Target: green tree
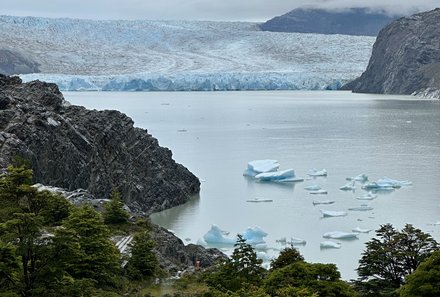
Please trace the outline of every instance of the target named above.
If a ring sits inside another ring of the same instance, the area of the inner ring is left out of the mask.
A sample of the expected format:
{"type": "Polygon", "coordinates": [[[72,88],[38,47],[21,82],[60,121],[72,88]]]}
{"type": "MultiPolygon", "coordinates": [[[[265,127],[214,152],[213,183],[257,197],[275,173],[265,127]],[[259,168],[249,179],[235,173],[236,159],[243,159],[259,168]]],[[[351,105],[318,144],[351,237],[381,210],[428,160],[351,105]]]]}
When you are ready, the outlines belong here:
{"type": "Polygon", "coordinates": [[[62,241],[63,245],[79,244],[79,250],[72,250],[72,255],[69,255],[70,261],[67,271],[76,279],[81,279],[86,278],[95,280],[101,285],[115,285],[116,276],[121,273],[121,267],[119,251],[114,244],[109,238],[109,231],[103,221],[101,215],[88,205],[84,205],[73,210],[68,218],[64,222],[62,226],[70,233],[63,233],[64,237],[62,241]]]}
{"type": "Polygon", "coordinates": [[[0,296],[4,293],[13,291],[16,288],[18,281],[19,265],[18,260],[15,254],[15,248],[11,245],[0,242],[0,296]]]}
{"type": "Polygon", "coordinates": [[[400,297],[436,297],[440,296],[440,250],[437,250],[429,257],[422,262],[413,273],[407,276],[405,285],[399,289],[400,297]]]}
{"type": "Polygon", "coordinates": [[[125,268],[129,277],[136,280],[153,277],[157,272],[159,268],[159,263],[156,256],[155,252],[153,250],[155,243],[151,238],[148,231],[142,231],[135,234],[131,243],[130,244],[131,256],[126,264],[125,268]]]}
{"type": "Polygon", "coordinates": [[[375,232],[378,238],[374,238],[366,243],[366,249],[362,254],[357,271],[359,276],[359,282],[357,283],[364,295],[379,296],[382,294],[390,294],[402,285],[406,276],[412,273],[423,260],[430,256],[433,251],[437,249],[437,243],[430,235],[425,233],[409,224],[400,232],[394,228],[391,224],[384,224],[375,232]]]}
{"type": "Polygon", "coordinates": [[[302,261],[297,261],[284,267],[272,270],[265,280],[265,284],[266,292],[272,296],[322,296],[331,297],[356,296],[355,291],[345,282],[340,279],[340,274],[335,264],[331,264],[309,263],[302,261]]]}
{"type": "Polygon", "coordinates": [[[205,281],[209,284],[208,285],[221,291],[237,291],[244,288],[255,286],[259,286],[264,276],[265,270],[261,265],[263,260],[257,258],[256,252],[251,245],[246,243],[246,239],[243,238],[242,235],[238,234],[234,250],[231,257],[219,265],[218,270],[209,274],[205,281]]]}
{"type": "Polygon", "coordinates": [[[292,246],[286,248],[281,251],[279,255],[276,259],[271,261],[271,268],[272,270],[284,267],[293,263],[300,261],[304,261],[304,259],[297,249],[292,246]]]}
{"type": "Polygon", "coordinates": [[[125,211],[123,207],[124,205],[121,198],[119,193],[115,190],[113,190],[109,202],[105,203],[104,208],[103,216],[104,218],[104,222],[107,224],[114,224],[112,225],[122,224],[126,223],[128,221],[129,215],[127,211],[125,211]]]}

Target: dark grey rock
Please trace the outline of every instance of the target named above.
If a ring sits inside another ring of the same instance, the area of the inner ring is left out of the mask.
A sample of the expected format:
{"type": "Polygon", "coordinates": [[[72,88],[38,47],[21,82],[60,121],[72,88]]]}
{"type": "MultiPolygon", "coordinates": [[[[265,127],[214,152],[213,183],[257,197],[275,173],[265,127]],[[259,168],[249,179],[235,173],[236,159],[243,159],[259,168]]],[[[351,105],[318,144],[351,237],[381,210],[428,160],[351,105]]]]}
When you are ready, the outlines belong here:
{"type": "Polygon", "coordinates": [[[39,63],[38,63],[27,57],[17,51],[12,50],[8,49],[0,49],[0,73],[6,75],[19,74],[36,73],[40,72],[39,67],[39,63]]]}
{"type": "Polygon", "coordinates": [[[427,97],[439,97],[440,83],[440,8],[430,11],[417,14],[396,20],[381,30],[373,47],[373,51],[366,71],[357,79],[344,86],[343,89],[350,89],[354,92],[365,93],[406,94],[416,94],[427,97]]]}
{"type": "Polygon", "coordinates": [[[265,31],[286,32],[311,33],[332,34],[360,35],[371,36],[376,36],[381,28],[397,18],[397,16],[391,16],[381,12],[372,12],[365,8],[353,8],[342,11],[334,11],[321,9],[303,8],[297,8],[283,15],[274,18],[260,25],[261,29],[265,31]]]}
{"type": "Polygon", "coordinates": [[[122,113],[112,110],[97,111],[78,106],[69,106],[55,84],[36,81],[22,84],[20,79],[0,75],[0,98],[6,98],[0,110],[0,168],[10,164],[13,157],[18,155],[29,160],[34,171],[35,181],[46,185],[64,188],[70,191],[80,188],[87,190],[99,199],[108,198],[113,188],[117,189],[126,203],[131,209],[148,213],[161,210],[184,203],[193,195],[200,191],[200,181],[183,166],[173,161],[171,150],[159,146],[157,140],[144,129],[136,128],[132,120],[122,113]]]}

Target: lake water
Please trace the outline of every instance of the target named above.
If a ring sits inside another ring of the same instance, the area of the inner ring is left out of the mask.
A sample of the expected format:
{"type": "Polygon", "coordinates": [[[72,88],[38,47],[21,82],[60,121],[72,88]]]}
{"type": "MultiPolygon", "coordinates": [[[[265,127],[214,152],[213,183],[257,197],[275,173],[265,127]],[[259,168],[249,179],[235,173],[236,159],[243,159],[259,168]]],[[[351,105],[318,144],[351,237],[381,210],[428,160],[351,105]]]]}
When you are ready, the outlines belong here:
{"type": "Polygon", "coordinates": [[[355,269],[366,242],[374,235],[374,231],[367,234],[360,234],[358,240],[342,241],[341,249],[320,249],[323,234],[332,231],[350,231],[357,226],[376,230],[381,224],[391,223],[400,229],[406,222],[432,234],[436,240],[440,241],[440,225],[432,225],[440,220],[440,101],[418,101],[406,96],[365,95],[339,91],[277,91],[272,92],[141,92],[137,93],[97,92],[79,92],[65,93],[65,98],[72,103],[95,109],[117,109],[132,117],[136,126],[146,128],[162,145],[171,149],[175,160],[185,166],[203,181],[200,194],[184,205],[151,216],[154,222],[174,231],[176,235],[187,242],[196,243],[214,224],[230,232],[231,238],[251,226],[258,226],[268,233],[266,240],[269,247],[268,254],[275,255],[284,246],[276,241],[281,238],[294,236],[305,239],[307,244],[298,248],[308,262],[336,263],[344,279],[356,278],[355,269]],[[329,175],[292,184],[258,183],[242,176],[248,161],[257,159],[277,159],[281,165],[280,169],[294,168],[297,176],[306,177],[309,170],[326,168],[329,175]],[[376,199],[367,202],[374,210],[358,212],[347,210],[365,203],[354,198],[365,193],[358,184],[355,192],[345,192],[338,189],[346,183],[346,177],[356,176],[361,173],[368,175],[370,182],[385,176],[396,179],[412,181],[414,185],[386,193],[380,193],[376,199]],[[349,211],[346,217],[321,218],[320,209],[349,211]],[[303,187],[316,183],[328,191],[328,195],[310,195],[303,187]],[[334,199],[333,205],[313,205],[313,200],[334,199]],[[256,197],[274,200],[268,203],[250,203],[245,201],[256,197]]]}

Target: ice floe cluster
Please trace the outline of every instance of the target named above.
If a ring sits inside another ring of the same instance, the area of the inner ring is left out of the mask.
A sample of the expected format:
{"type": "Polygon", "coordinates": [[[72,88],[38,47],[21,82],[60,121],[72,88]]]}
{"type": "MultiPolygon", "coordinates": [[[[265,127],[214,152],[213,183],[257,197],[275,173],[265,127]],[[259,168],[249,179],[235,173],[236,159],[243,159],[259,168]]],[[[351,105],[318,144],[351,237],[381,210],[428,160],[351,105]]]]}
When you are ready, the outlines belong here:
{"type": "Polygon", "coordinates": [[[293,169],[289,169],[278,171],[280,165],[278,160],[256,160],[248,162],[247,167],[242,175],[251,177],[258,181],[263,182],[277,182],[281,183],[288,182],[300,182],[304,180],[303,178],[300,178],[295,175],[295,171],[293,169]]]}

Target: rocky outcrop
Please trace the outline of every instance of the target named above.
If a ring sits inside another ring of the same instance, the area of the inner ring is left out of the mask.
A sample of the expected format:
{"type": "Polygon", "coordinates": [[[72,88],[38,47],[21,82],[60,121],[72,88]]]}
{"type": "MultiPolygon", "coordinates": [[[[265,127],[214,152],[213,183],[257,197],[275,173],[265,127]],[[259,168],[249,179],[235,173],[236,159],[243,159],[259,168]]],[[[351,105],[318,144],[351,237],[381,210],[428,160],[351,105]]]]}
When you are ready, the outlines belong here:
{"type": "Polygon", "coordinates": [[[366,70],[361,77],[346,85],[343,89],[350,89],[354,92],[367,93],[406,94],[417,94],[425,97],[440,98],[440,8],[431,11],[417,14],[397,20],[387,26],[381,30],[373,47],[373,52],[366,70]]]}
{"type": "Polygon", "coordinates": [[[260,25],[261,29],[265,31],[286,32],[312,33],[329,34],[363,35],[370,36],[377,36],[380,29],[398,17],[379,12],[372,12],[365,8],[353,8],[342,11],[336,11],[320,9],[304,8],[297,8],[283,15],[274,18],[260,25]]]}
{"type": "Polygon", "coordinates": [[[40,72],[38,63],[18,52],[8,49],[0,49],[0,74],[8,75],[17,74],[21,74],[36,73],[40,72]]]}
{"type": "Polygon", "coordinates": [[[184,167],[173,160],[171,150],[158,146],[158,141],[144,129],[134,127],[132,119],[119,112],[112,110],[97,111],[78,106],[69,106],[55,84],[51,84],[35,81],[24,84],[16,77],[8,77],[0,75],[0,168],[9,165],[12,158],[17,155],[23,157],[31,162],[36,182],[69,190],[86,189],[98,198],[108,198],[113,187],[120,192],[126,204],[134,210],[149,213],[184,203],[193,195],[199,192],[200,186],[199,180],[184,167]]]}

